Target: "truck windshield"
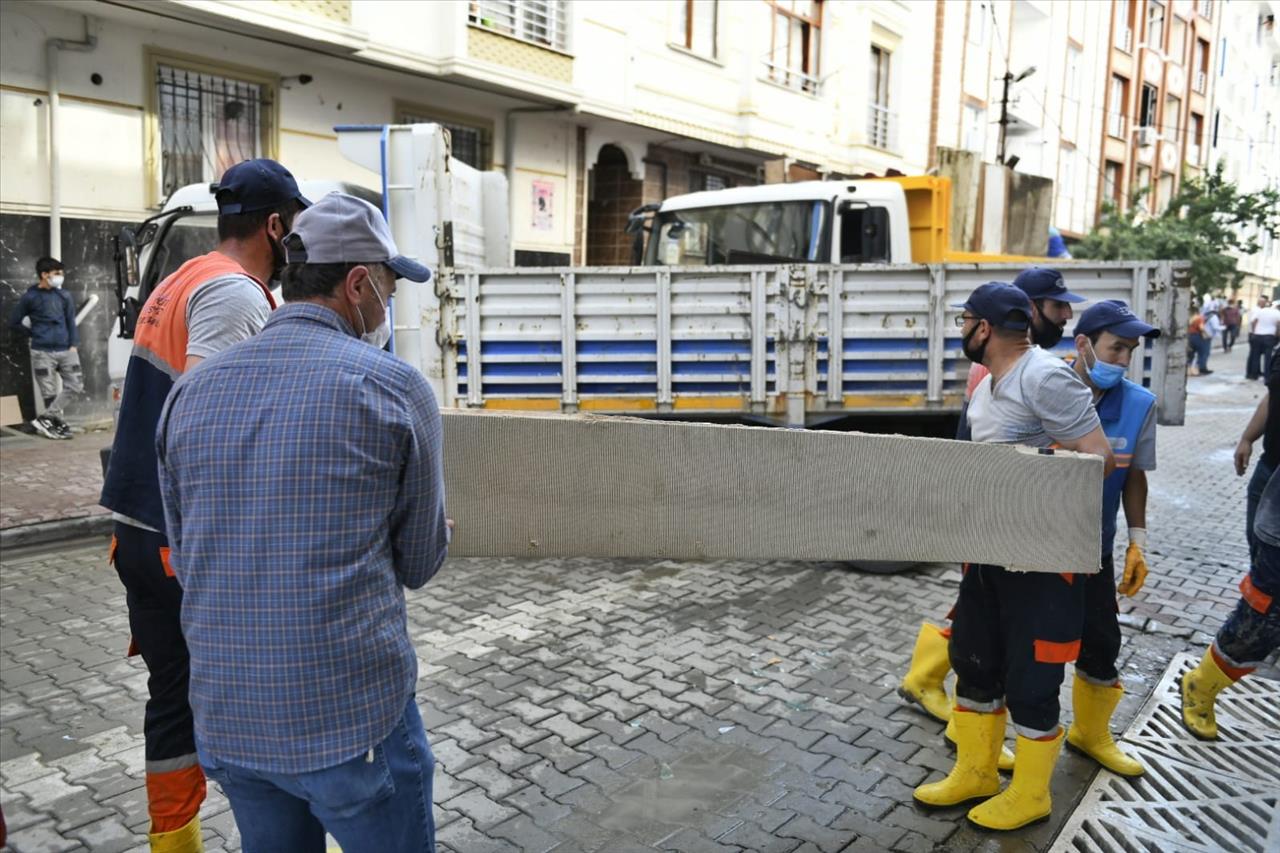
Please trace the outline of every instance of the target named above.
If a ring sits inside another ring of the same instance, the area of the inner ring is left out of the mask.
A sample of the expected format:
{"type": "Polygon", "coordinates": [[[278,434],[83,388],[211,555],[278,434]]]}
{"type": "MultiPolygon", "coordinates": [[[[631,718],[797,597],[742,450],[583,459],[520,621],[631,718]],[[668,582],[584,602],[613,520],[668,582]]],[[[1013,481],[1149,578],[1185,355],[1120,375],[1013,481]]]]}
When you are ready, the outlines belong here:
{"type": "Polygon", "coordinates": [[[218,244],[216,215],[212,212],[177,217],[161,228],[152,245],[148,247],[150,255],[146,260],[145,272],[142,281],[143,299],[158,284],[189,259],[212,251],[218,244]]]}
{"type": "Polygon", "coordinates": [[[829,258],[829,231],[830,203],[825,201],[803,200],[744,204],[658,212],[655,217],[646,258],[648,265],[704,265],[782,262],[827,262],[829,258]]]}

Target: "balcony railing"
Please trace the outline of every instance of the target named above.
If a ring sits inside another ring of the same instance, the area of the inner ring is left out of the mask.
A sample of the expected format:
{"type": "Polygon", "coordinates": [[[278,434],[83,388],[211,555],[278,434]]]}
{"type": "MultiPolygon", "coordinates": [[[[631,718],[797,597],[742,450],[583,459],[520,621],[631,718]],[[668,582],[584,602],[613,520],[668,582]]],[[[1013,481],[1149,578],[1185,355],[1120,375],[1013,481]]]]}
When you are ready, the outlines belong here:
{"type": "Polygon", "coordinates": [[[887,106],[873,103],[869,105],[867,132],[868,142],[871,146],[886,150],[895,150],[897,141],[896,136],[897,129],[896,112],[890,110],[887,106]]]}
{"type": "Polygon", "coordinates": [[[469,11],[469,23],[475,26],[518,39],[564,52],[568,50],[566,0],[471,0],[469,11]]]}
{"type": "Polygon", "coordinates": [[[1117,46],[1123,51],[1127,53],[1132,53],[1133,32],[1131,28],[1125,27],[1119,33],[1117,46]]]}
{"type": "Polygon", "coordinates": [[[768,80],[783,86],[816,95],[819,90],[820,80],[816,77],[797,69],[778,65],[766,60],[764,64],[766,68],[768,80]]]}
{"type": "Polygon", "coordinates": [[[1202,71],[1196,71],[1193,80],[1193,90],[1204,95],[1207,89],[1207,73],[1201,70],[1202,71]]]}

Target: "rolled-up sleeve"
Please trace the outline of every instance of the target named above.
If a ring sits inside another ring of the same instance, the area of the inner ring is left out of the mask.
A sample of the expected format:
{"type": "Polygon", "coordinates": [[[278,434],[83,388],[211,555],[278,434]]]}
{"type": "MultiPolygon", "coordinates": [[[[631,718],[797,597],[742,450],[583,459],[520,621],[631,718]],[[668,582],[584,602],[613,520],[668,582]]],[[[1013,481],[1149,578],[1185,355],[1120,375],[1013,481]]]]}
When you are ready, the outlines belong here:
{"type": "Polygon", "coordinates": [[[409,423],[409,436],[396,504],[390,520],[390,533],[393,557],[397,578],[403,586],[412,589],[420,588],[438,571],[447,554],[448,536],[445,521],[445,499],[443,473],[442,418],[432,391],[424,378],[414,372],[409,380],[403,398],[409,423]]]}

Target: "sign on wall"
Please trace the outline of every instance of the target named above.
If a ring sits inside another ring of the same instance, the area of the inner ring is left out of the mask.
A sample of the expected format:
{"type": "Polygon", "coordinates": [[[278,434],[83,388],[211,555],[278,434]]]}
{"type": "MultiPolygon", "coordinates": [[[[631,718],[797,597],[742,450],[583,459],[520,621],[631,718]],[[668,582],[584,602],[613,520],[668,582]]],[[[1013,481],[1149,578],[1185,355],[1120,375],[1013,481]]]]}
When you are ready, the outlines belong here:
{"type": "Polygon", "coordinates": [[[531,185],[532,218],[531,223],[534,231],[552,231],[554,227],[554,200],[555,186],[553,182],[545,180],[533,180],[531,185]]]}

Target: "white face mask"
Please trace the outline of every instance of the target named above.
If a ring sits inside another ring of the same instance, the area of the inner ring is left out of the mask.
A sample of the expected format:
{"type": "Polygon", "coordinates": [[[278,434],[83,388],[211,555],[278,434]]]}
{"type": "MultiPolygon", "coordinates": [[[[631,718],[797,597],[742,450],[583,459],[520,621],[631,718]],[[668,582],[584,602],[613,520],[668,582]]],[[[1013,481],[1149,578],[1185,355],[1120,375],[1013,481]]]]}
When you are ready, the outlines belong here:
{"type": "Polygon", "coordinates": [[[64,275],[60,274],[50,275],[49,281],[52,287],[57,288],[62,288],[64,281],[64,275]]]}
{"type": "Polygon", "coordinates": [[[362,326],[362,332],[360,336],[363,341],[379,349],[383,349],[391,338],[391,331],[387,306],[370,277],[366,279],[382,307],[384,316],[382,321],[374,330],[369,330],[361,309],[357,305],[357,312],[360,317],[362,326]]]}

